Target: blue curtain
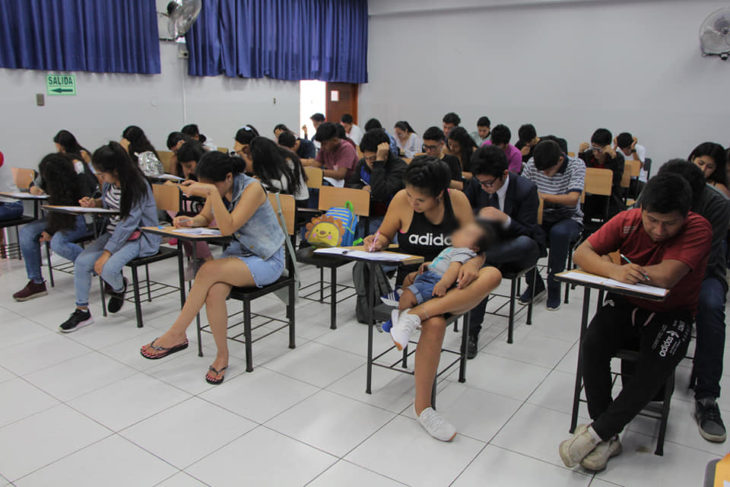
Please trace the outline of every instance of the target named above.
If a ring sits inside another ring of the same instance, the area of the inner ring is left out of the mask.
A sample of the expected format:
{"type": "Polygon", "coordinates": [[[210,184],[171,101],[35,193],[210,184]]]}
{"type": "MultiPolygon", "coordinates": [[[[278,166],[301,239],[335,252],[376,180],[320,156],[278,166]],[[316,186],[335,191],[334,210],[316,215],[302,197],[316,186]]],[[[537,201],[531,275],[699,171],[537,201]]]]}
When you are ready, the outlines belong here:
{"type": "Polygon", "coordinates": [[[266,77],[284,80],[316,79],[333,82],[367,83],[367,31],[368,25],[367,0],[204,0],[200,16],[187,35],[189,53],[189,74],[196,76],[213,76],[221,74],[231,77],[259,78],[266,77]]]}
{"type": "Polygon", "coordinates": [[[161,72],[156,8],[153,0],[0,0],[0,68],[28,69],[152,74],[161,72]]]}

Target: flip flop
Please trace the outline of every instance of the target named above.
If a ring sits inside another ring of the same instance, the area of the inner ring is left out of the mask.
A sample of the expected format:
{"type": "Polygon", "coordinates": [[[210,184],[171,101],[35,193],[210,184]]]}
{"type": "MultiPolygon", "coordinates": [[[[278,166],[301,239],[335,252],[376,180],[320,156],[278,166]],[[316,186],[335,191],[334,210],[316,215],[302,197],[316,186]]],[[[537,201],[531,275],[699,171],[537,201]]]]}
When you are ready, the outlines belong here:
{"type": "Polygon", "coordinates": [[[150,343],[150,345],[146,347],[142,347],[140,350],[141,355],[145,358],[152,360],[160,359],[179,351],[183,350],[188,348],[189,343],[186,338],[185,342],[172,347],[163,347],[155,345],[155,341],[160,337],[158,337],[150,343]],[[157,352],[159,353],[149,353],[149,349],[157,352]]]}
{"type": "MultiPolygon", "coordinates": [[[[207,373],[205,377],[206,382],[213,385],[217,385],[222,383],[225,377],[226,376],[224,376],[219,379],[210,379],[207,373]]],[[[208,372],[212,372],[217,376],[224,372],[228,367],[227,365],[219,370],[215,369],[213,366],[209,366],[208,372]]]]}

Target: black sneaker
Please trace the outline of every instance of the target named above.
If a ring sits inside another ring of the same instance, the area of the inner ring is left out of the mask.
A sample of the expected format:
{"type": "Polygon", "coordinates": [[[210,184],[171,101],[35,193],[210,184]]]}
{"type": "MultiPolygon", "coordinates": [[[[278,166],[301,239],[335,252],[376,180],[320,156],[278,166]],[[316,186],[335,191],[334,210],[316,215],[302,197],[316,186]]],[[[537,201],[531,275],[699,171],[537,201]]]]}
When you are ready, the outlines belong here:
{"type": "Polygon", "coordinates": [[[546,290],[543,285],[541,288],[538,284],[537,288],[537,292],[533,294],[531,287],[528,287],[526,291],[520,296],[518,300],[521,305],[528,305],[531,301],[535,303],[539,302],[546,297],[546,290]]]}
{"type": "Polygon", "coordinates": [[[697,421],[700,434],[706,440],[712,442],[721,443],[726,440],[726,432],[719,408],[715,399],[710,397],[694,401],[696,407],[694,416],[697,421]]]}
{"type": "Polygon", "coordinates": [[[123,288],[121,292],[116,292],[112,290],[109,290],[108,293],[110,297],[107,306],[108,311],[111,313],[115,313],[119,311],[122,307],[124,303],[125,299],[124,298],[126,291],[128,283],[127,279],[123,277],[123,288]]]}
{"type": "Polygon", "coordinates": [[[94,323],[91,313],[87,310],[76,309],[69,318],[69,319],[62,323],[59,327],[60,332],[67,333],[73,332],[83,327],[90,325],[94,323]]]}
{"type": "Polygon", "coordinates": [[[478,337],[474,336],[469,336],[467,344],[467,359],[472,359],[476,357],[478,353],[478,337]]]}

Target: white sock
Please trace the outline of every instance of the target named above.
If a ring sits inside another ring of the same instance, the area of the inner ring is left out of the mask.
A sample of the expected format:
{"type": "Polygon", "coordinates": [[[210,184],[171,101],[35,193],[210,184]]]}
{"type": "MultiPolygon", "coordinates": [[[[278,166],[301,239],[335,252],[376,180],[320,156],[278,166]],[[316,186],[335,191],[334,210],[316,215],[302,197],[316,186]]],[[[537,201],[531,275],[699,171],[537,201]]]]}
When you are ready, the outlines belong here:
{"type": "Polygon", "coordinates": [[[588,431],[595,445],[599,444],[603,441],[593,428],[592,426],[588,426],[588,431]]]}

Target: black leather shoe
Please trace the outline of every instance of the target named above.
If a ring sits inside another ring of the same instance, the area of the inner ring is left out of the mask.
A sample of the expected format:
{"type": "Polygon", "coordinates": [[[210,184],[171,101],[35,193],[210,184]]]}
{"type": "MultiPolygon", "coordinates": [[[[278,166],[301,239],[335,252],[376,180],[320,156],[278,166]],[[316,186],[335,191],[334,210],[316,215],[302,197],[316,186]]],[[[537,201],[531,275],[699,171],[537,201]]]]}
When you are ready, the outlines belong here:
{"type": "Polygon", "coordinates": [[[478,352],[478,337],[471,336],[468,338],[467,349],[467,359],[472,359],[476,357],[478,352]]]}

